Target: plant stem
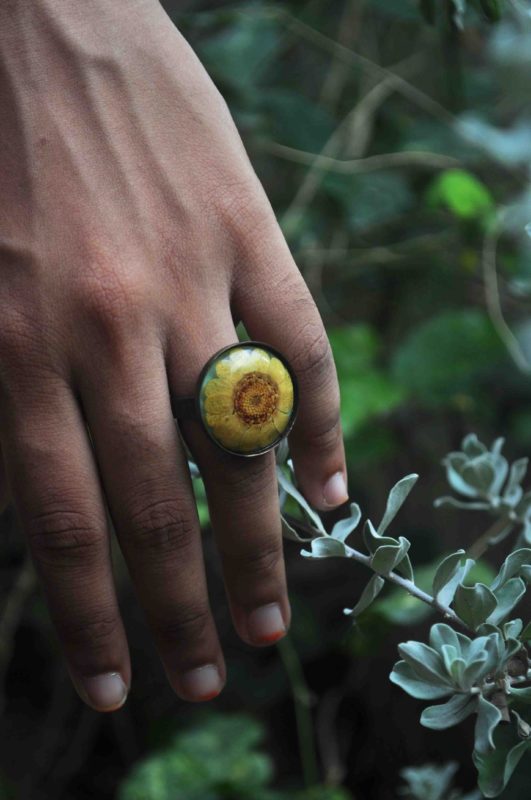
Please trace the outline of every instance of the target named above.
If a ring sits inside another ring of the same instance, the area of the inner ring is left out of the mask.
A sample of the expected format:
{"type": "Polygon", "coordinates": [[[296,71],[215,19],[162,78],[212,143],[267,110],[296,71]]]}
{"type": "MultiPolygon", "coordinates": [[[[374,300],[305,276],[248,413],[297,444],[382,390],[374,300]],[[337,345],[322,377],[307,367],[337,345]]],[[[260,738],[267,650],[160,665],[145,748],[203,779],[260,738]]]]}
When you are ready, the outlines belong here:
{"type": "Polygon", "coordinates": [[[505,528],[513,526],[508,518],[502,518],[497,520],[489,527],[487,531],[478,538],[468,549],[467,556],[476,560],[483,555],[488,548],[492,539],[501,533],[505,528]]]}
{"type": "MultiPolygon", "coordinates": [[[[439,602],[433,597],[422,590],[411,581],[392,571],[381,575],[384,579],[404,589],[411,595],[432,607],[440,613],[447,619],[469,632],[471,630],[457,615],[451,608],[439,602]]],[[[349,557],[371,569],[371,557],[347,546],[346,549],[349,557]]],[[[475,635],[477,633],[471,632],[475,635]]]]}
{"type": "Polygon", "coordinates": [[[311,696],[298,655],[289,637],[285,637],[277,645],[279,653],[291,686],[295,712],[299,750],[305,786],[309,788],[316,785],[319,779],[312,715],[310,710],[311,696]]]}

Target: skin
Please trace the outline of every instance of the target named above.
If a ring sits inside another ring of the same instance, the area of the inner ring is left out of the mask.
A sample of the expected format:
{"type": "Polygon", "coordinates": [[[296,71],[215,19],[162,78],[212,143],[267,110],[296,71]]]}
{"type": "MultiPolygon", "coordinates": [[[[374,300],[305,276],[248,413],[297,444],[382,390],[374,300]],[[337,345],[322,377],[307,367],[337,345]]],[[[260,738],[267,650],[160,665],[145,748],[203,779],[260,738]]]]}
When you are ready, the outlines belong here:
{"type": "MultiPolygon", "coordinates": [[[[322,321],[287,246],[225,104],[197,58],[156,0],[83,0],[3,0],[0,7],[0,437],[5,474],[0,475],[0,493],[11,495],[43,587],[74,683],[82,699],[98,710],[112,710],[122,704],[107,677],[119,674],[127,690],[131,680],[130,658],[111,573],[109,514],[172,687],[185,700],[205,700],[219,692],[225,679],[225,664],[207,598],[199,527],[182,442],[171,413],[170,396],[192,396],[200,369],[216,350],[237,340],[235,324],[242,319],[251,337],[272,344],[289,359],[300,381],[300,412],[289,441],[299,485],[313,506],[328,509],[347,499],[338,477],[345,475],[336,373],[322,321]]],[[[240,637],[249,644],[265,644],[282,636],[290,620],[284,568],[273,452],[250,460],[223,454],[191,420],[180,429],[203,473],[232,616],[240,637]],[[275,603],[282,621],[274,626],[275,603]]]]}

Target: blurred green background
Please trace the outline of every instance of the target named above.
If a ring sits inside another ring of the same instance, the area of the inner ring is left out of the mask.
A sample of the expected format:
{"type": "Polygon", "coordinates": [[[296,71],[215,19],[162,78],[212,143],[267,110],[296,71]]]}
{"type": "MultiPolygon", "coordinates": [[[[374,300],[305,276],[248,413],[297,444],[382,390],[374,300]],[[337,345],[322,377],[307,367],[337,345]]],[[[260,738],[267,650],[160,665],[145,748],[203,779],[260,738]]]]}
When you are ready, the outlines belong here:
{"type": "MultiPolygon", "coordinates": [[[[526,1],[503,2],[502,20],[491,25],[476,3],[405,0],[309,0],[305,2],[208,3],[199,1],[164,3],[225,97],[295,257],[319,307],[331,339],[340,379],[351,498],[378,518],[391,484],[408,472],[420,472],[421,482],[398,518],[393,534],[411,538],[416,563],[432,564],[440,553],[467,544],[489,524],[480,516],[432,508],[446,486],[439,460],[471,430],[487,441],[504,434],[511,459],[531,453],[531,241],[525,227],[531,220],[531,115],[530,111],[531,19],[526,1]]],[[[228,686],[219,699],[202,708],[181,702],[169,689],[119,555],[115,570],[133,658],[133,690],[123,711],[103,717],[82,706],[70,685],[41,594],[23,566],[25,551],[9,509],[2,517],[0,544],[0,798],[25,800],[191,800],[291,798],[302,800],[388,800],[399,796],[401,768],[431,762],[459,762],[455,784],[468,791],[474,786],[469,725],[444,733],[426,732],[417,725],[419,705],[387,682],[399,641],[424,635],[427,615],[409,599],[390,592],[353,628],[341,611],[354,603],[366,577],[362,568],[340,562],[309,563],[300,558],[296,544],[285,544],[293,621],[289,644],[256,652],[239,641],[232,629],[204,502],[199,490],[211,600],[228,665],[228,686]],[[292,684],[313,723],[297,733],[292,684]],[[300,752],[300,737],[306,750],[306,777],[322,786],[306,791],[300,752]],[[312,767],[312,737],[317,755],[312,767]]],[[[527,799],[530,774],[523,766],[504,798],[527,799]]]]}

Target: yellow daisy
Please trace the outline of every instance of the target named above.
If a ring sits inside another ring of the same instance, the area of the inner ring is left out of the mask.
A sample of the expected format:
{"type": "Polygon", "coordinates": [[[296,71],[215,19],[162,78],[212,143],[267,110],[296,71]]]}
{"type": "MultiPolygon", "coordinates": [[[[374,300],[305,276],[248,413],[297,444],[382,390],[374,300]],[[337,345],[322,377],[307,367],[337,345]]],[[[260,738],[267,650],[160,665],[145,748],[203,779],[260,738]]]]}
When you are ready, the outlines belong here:
{"type": "Polygon", "coordinates": [[[264,449],[276,443],[288,427],[293,411],[294,391],[291,376],[281,360],[259,347],[242,345],[222,355],[206,374],[201,389],[200,398],[203,418],[213,437],[228,449],[243,453],[264,449]]]}

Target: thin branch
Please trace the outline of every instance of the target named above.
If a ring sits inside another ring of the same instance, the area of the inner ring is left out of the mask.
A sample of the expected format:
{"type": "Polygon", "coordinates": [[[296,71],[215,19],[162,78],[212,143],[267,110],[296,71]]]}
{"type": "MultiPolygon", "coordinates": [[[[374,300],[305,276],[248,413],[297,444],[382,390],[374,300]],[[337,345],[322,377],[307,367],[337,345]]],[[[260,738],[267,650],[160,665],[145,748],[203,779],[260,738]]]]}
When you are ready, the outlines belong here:
{"type": "Polygon", "coordinates": [[[286,160],[305,165],[321,170],[343,174],[352,174],[368,172],[391,167],[417,167],[431,169],[446,169],[458,167],[461,162],[454,157],[423,151],[408,151],[394,152],[353,159],[339,159],[323,154],[312,153],[290,147],[274,141],[261,139],[257,141],[257,145],[262,150],[286,160]]]}
{"type": "Polygon", "coordinates": [[[277,647],[290,683],[293,697],[300,756],[305,785],[309,788],[316,785],[319,780],[313,723],[311,712],[312,696],[305,679],[304,673],[297,653],[290,639],[286,637],[279,642],[277,647]]]}
{"type": "MultiPolygon", "coordinates": [[[[451,608],[441,603],[418,587],[411,581],[392,571],[386,574],[382,574],[381,577],[405,590],[411,595],[430,606],[443,615],[445,619],[451,620],[454,624],[470,632],[470,629],[457,615],[451,608]]],[[[348,557],[362,564],[372,570],[371,561],[371,557],[360,552],[350,547],[346,546],[348,557]]]]}
{"type": "Polygon", "coordinates": [[[482,265],[484,280],[486,304],[490,318],[500,338],[504,344],[510,356],[518,368],[526,375],[531,374],[531,366],[517,339],[512,332],[504,318],[500,299],[496,264],[497,246],[501,231],[499,221],[485,236],[482,255],[482,265]]]}

